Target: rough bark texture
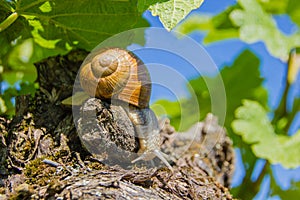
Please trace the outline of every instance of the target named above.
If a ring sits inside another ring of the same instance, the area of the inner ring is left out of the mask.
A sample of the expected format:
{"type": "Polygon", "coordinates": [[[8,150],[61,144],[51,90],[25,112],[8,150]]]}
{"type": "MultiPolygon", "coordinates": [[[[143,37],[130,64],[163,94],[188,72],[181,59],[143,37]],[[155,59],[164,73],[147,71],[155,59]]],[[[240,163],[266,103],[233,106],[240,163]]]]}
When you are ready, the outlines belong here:
{"type": "MultiPolygon", "coordinates": [[[[21,199],[143,199],[232,199],[228,189],[232,175],[234,155],[232,147],[224,129],[217,124],[217,120],[213,115],[209,114],[204,121],[198,123],[188,131],[184,133],[177,133],[167,120],[161,131],[163,142],[161,150],[169,155],[169,161],[173,167],[173,172],[163,165],[154,165],[140,162],[135,165],[131,165],[132,156],[139,148],[138,140],[135,138],[134,129],[130,121],[119,106],[112,106],[107,102],[92,98],[88,100],[81,106],[73,107],[74,117],[77,129],[73,121],[72,108],[62,105],[60,101],[72,95],[74,81],[81,62],[88,53],[81,51],[74,51],[65,56],[52,57],[36,64],[40,88],[33,97],[29,96],[21,96],[16,99],[16,116],[10,121],[4,118],[0,118],[0,199],[14,198],[21,199]],[[101,150],[98,155],[90,154],[81,143],[77,133],[83,130],[92,139],[97,140],[101,150]],[[118,155],[126,158],[121,167],[112,161],[120,159],[118,155]],[[112,154],[109,147],[114,144],[117,152],[121,150],[122,154],[112,154]],[[85,112],[92,112],[94,117],[88,118],[85,112]],[[106,155],[115,157],[108,159],[106,155]]],[[[74,87],[79,88],[77,83],[74,87]]]]}

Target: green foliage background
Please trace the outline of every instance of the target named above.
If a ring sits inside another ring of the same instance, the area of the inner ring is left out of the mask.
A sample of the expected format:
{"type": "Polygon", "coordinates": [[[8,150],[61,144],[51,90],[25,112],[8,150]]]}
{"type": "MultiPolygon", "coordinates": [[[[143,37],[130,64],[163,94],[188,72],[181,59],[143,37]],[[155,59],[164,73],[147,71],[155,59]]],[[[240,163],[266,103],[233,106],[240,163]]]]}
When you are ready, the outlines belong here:
{"type": "MultiPolygon", "coordinates": [[[[227,112],[224,124],[236,147],[240,148],[246,174],[241,185],[231,190],[237,198],[252,199],[257,193],[264,177],[271,176],[271,182],[269,196],[277,195],[284,199],[294,199],[300,196],[299,183],[293,183],[293,187],[286,191],[282,190],[275,181],[271,165],[278,163],[287,168],[300,167],[300,131],[289,137],[287,133],[296,115],[300,109],[300,97],[295,97],[291,111],[287,109],[287,98],[299,71],[299,51],[296,47],[300,46],[300,30],[288,36],[280,31],[272,17],[275,14],[287,14],[299,28],[300,24],[300,3],[296,0],[238,0],[236,4],[214,16],[202,14],[200,7],[199,12],[184,19],[192,10],[198,8],[204,0],[183,1],[179,0],[68,0],[61,1],[57,0],[0,0],[0,84],[7,83],[11,86],[3,92],[1,88],[0,105],[0,115],[12,116],[14,112],[14,106],[11,100],[17,95],[32,93],[39,87],[34,82],[36,78],[36,73],[33,63],[54,55],[64,54],[75,48],[90,50],[102,41],[120,32],[135,28],[149,26],[146,20],[142,18],[142,13],[146,10],[150,10],[153,15],[157,15],[167,30],[175,29],[183,34],[189,34],[195,31],[205,31],[206,35],[204,41],[206,45],[228,39],[237,38],[249,44],[262,41],[271,55],[286,62],[286,70],[287,76],[285,90],[278,108],[271,110],[268,106],[267,101],[268,93],[262,86],[263,81],[259,69],[260,61],[253,51],[246,50],[237,57],[231,66],[225,66],[221,72],[226,91],[227,101],[227,112]],[[251,181],[251,177],[258,159],[266,159],[263,169],[256,181],[251,181]],[[268,117],[270,113],[274,116],[268,117]]],[[[211,110],[211,101],[206,84],[217,85],[217,78],[202,76],[190,81],[191,89],[196,93],[202,117],[211,110]]],[[[181,122],[181,109],[193,114],[193,99],[181,99],[178,103],[160,99],[158,103],[164,107],[171,119],[173,125],[178,129],[181,122]]],[[[179,128],[184,130],[200,119],[190,114],[179,128]]],[[[220,114],[215,110],[216,115],[220,114]]]]}

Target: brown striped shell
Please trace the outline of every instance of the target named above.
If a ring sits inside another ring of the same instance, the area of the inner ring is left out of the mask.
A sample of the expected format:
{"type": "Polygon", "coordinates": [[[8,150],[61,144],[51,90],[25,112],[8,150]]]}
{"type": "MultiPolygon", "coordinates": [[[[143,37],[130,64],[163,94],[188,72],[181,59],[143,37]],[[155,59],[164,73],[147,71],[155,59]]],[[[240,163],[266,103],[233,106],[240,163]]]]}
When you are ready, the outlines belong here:
{"type": "Polygon", "coordinates": [[[126,50],[118,48],[113,48],[109,49],[105,49],[100,51],[84,63],[80,71],[80,82],[83,89],[90,95],[102,99],[118,99],[141,108],[145,108],[149,106],[149,102],[151,91],[151,82],[149,73],[146,67],[138,57],[132,53],[126,50]]]}

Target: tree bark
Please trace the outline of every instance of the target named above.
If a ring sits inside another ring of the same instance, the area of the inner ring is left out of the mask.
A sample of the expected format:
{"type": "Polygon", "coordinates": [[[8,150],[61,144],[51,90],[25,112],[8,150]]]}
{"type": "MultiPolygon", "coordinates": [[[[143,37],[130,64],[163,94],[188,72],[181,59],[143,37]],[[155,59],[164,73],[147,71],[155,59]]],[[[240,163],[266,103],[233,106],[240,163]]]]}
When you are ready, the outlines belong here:
{"type": "MultiPolygon", "coordinates": [[[[72,95],[73,87],[80,90],[78,83],[74,83],[80,64],[86,56],[87,52],[77,50],[63,56],[51,57],[37,64],[39,89],[34,96],[27,95],[16,98],[16,115],[11,121],[0,117],[0,199],[12,198],[23,199],[122,199],[232,199],[228,189],[232,177],[234,162],[234,153],[230,139],[226,135],[225,129],[219,126],[215,116],[208,114],[205,120],[194,125],[189,131],[182,133],[175,132],[167,119],[161,133],[163,140],[161,150],[169,156],[169,161],[173,168],[173,172],[163,165],[143,162],[131,164],[132,157],[138,150],[139,144],[134,132],[134,128],[121,106],[114,106],[107,102],[92,98],[88,99],[82,106],[64,106],[61,101],[72,95]],[[82,145],[82,133],[88,134],[89,141],[93,141],[92,145],[97,144],[97,151],[92,154],[85,149],[89,149],[88,144],[82,145]],[[90,112],[94,114],[90,119],[86,114],[90,112]]],[[[160,161],[154,159],[155,163],[160,161]]]]}

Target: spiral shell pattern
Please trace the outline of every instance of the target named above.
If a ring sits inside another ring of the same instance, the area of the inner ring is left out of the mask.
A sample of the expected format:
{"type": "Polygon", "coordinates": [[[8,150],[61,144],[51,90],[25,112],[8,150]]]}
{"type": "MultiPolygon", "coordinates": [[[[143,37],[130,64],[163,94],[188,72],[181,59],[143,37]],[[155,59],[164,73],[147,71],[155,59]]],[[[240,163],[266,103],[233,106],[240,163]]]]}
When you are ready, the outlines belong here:
{"type": "Polygon", "coordinates": [[[102,99],[117,99],[123,101],[141,108],[145,108],[149,106],[149,101],[151,93],[151,82],[149,73],[146,67],[138,57],[132,53],[126,50],[118,48],[113,48],[109,49],[105,49],[94,55],[85,62],[84,63],[80,70],[80,81],[82,88],[90,95],[102,99]]]}

